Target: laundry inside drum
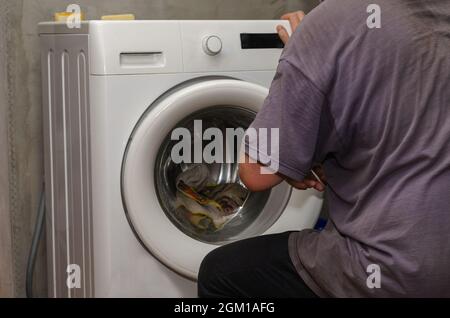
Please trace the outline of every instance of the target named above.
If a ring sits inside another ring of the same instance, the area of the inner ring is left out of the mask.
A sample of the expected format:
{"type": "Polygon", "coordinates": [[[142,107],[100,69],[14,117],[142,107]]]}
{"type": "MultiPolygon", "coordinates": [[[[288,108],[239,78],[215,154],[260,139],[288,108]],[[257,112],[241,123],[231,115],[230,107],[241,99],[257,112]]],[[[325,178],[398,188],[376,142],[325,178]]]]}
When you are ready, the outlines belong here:
{"type": "MultiPolygon", "coordinates": [[[[189,236],[198,240],[209,243],[220,244],[257,234],[267,229],[267,223],[262,213],[270,196],[271,190],[255,193],[248,191],[239,179],[238,166],[238,159],[240,147],[238,130],[245,131],[254,119],[255,113],[245,108],[225,106],[223,107],[215,106],[192,114],[180,122],[173,129],[181,128],[188,132],[191,139],[189,151],[192,155],[193,162],[195,149],[206,149],[213,142],[212,138],[203,138],[208,129],[213,128],[221,131],[223,150],[220,154],[213,153],[216,157],[223,157],[220,162],[209,163],[205,162],[203,157],[196,163],[189,162],[175,163],[172,157],[174,147],[180,147],[180,139],[172,140],[172,131],[166,138],[159,150],[155,167],[155,183],[159,201],[166,215],[175,226],[189,236]],[[251,234],[247,231],[250,227],[253,229],[251,234]],[[232,129],[236,134],[230,134],[232,129]],[[260,229],[257,223],[261,223],[260,229]]],[[[177,151],[183,156],[186,154],[182,151],[177,151]]]]}
{"type": "Polygon", "coordinates": [[[250,193],[243,185],[236,181],[232,181],[225,183],[218,183],[211,177],[211,173],[208,166],[203,163],[193,165],[179,175],[176,181],[177,195],[176,210],[180,217],[186,219],[197,228],[201,230],[216,231],[220,230],[239,213],[250,193]]]}

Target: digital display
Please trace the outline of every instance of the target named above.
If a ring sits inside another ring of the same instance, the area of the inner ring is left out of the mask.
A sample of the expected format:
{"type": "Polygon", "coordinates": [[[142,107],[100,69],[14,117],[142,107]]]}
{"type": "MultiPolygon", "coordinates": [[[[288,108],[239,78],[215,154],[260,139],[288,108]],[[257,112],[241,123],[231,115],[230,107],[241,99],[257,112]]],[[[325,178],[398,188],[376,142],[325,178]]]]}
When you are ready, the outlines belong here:
{"type": "Polygon", "coordinates": [[[241,33],[241,45],[242,49],[280,49],[284,48],[284,44],[279,37],[278,33],[241,33]]]}

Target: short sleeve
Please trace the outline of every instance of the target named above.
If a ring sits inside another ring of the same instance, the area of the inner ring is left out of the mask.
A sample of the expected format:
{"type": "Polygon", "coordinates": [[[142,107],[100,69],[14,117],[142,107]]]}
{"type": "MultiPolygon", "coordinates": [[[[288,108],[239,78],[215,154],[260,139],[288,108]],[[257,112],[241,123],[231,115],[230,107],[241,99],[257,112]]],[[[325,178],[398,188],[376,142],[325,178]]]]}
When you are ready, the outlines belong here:
{"type": "Polygon", "coordinates": [[[279,65],[268,96],[262,108],[249,128],[245,140],[246,152],[251,158],[271,167],[275,171],[295,180],[303,180],[310,170],[312,165],[319,132],[320,120],[322,109],[325,99],[324,94],[297,68],[289,62],[282,59],[279,65]]]}

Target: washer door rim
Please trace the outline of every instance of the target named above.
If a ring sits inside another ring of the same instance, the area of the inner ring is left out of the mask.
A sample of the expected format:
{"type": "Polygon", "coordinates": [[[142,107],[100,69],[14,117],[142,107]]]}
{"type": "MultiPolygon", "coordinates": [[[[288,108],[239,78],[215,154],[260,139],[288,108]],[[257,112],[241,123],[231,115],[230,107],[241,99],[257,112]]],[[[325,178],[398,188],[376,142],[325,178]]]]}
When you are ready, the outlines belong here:
{"type": "MultiPolygon", "coordinates": [[[[137,203],[136,196],[129,190],[141,188],[132,185],[133,176],[138,176],[135,163],[130,164],[130,157],[136,149],[135,144],[137,140],[145,140],[149,130],[153,132],[157,131],[161,140],[153,143],[153,149],[157,149],[167,134],[186,115],[179,115],[172,118],[170,122],[165,124],[166,131],[162,130],[161,123],[165,111],[173,115],[173,109],[181,109],[180,104],[185,107],[181,113],[188,114],[204,108],[225,105],[242,107],[258,112],[268,94],[268,89],[259,85],[236,79],[220,79],[216,78],[193,83],[181,87],[172,93],[164,95],[152,104],[139,120],[127,145],[122,164],[121,184],[122,202],[127,219],[136,237],[145,249],[164,265],[175,272],[187,278],[195,281],[197,278],[198,268],[203,257],[218,246],[197,241],[183,233],[170,222],[160,206],[155,189],[146,194],[152,198],[146,201],[153,203],[153,209],[159,210],[158,228],[165,228],[174,236],[177,246],[169,247],[167,242],[160,238],[155,243],[155,238],[151,236],[142,224],[152,220],[133,211],[142,211],[142,204],[137,203]],[[180,250],[178,246],[182,241],[189,241],[185,245],[190,247],[190,254],[180,250]],[[171,249],[178,249],[179,255],[175,255],[171,249]],[[153,125],[146,125],[150,120],[153,125]],[[141,205],[140,210],[136,205],[141,205]]],[[[289,201],[291,191],[286,192],[286,187],[282,186],[273,194],[279,196],[284,194],[282,212],[289,201]]],[[[156,151],[152,158],[145,163],[151,167],[155,164],[156,151]]],[[[153,185],[154,175],[153,169],[148,170],[152,174],[146,178],[151,180],[153,185]]]]}

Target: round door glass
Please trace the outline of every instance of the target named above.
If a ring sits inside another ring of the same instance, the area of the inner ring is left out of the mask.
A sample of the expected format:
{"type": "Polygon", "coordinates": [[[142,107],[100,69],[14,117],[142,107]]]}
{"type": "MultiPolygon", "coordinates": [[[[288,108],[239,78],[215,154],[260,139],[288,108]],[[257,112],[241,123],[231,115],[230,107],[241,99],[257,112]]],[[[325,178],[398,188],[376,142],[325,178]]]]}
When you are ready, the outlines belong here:
{"type": "Polygon", "coordinates": [[[243,133],[249,126],[255,117],[255,113],[248,109],[232,106],[216,106],[201,110],[190,115],[179,122],[165,139],[159,150],[154,168],[156,193],[165,214],[178,229],[194,239],[209,243],[219,244],[262,233],[276,221],[287,202],[286,198],[290,193],[290,189],[287,185],[284,190],[285,195],[271,196],[272,190],[255,193],[248,191],[239,179],[238,166],[238,158],[240,151],[239,132],[243,133]],[[179,146],[182,138],[174,138],[175,129],[178,137],[185,131],[191,140],[183,140],[185,148],[179,146]],[[178,163],[180,159],[174,160],[173,153],[176,146],[176,154],[193,160],[178,163]],[[219,163],[204,159],[206,154],[218,159],[219,163]],[[201,159],[195,156],[201,148],[201,159]]]}

